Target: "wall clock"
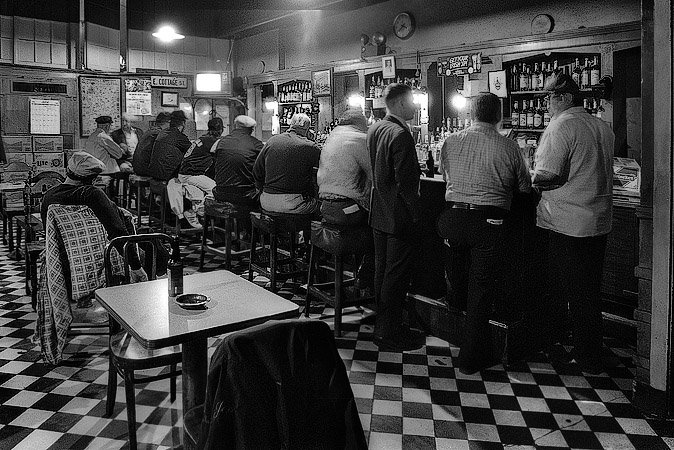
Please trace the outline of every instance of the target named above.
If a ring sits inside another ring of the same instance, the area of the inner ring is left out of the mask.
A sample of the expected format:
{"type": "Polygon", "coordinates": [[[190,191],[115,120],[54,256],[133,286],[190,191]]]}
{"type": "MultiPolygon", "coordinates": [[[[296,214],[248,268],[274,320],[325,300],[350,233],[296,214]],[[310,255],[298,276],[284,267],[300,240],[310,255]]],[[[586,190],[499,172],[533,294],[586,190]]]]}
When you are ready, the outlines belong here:
{"type": "Polygon", "coordinates": [[[414,17],[411,13],[404,12],[397,15],[394,20],[393,27],[393,31],[396,37],[403,40],[409,39],[414,33],[416,28],[416,25],[414,17]]]}
{"type": "Polygon", "coordinates": [[[552,17],[547,14],[537,14],[533,19],[531,23],[531,30],[533,35],[544,34],[551,32],[554,26],[554,22],[552,17]]]}

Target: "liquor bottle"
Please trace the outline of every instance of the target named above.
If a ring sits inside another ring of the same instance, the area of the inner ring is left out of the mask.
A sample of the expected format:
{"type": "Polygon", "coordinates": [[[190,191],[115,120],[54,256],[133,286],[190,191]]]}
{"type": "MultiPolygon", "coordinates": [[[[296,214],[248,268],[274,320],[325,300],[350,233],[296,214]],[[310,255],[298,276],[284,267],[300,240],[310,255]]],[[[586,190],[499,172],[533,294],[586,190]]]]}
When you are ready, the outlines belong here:
{"type": "Polygon", "coordinates": [[[543,111],[542,113],[541,102],[539,98],[537,106],[534,113],[533,120],[533,128],[538,129],[542,128],[543,126],[543,111]]]}
{"type": "Polygon", "coordinates": [[[519,110],[518,103],[519,102],[515,101],[513,103],[513,107],[511,113],[511,127],[514,128],[518,128],[519,124],[519,110]]]}
{"type": "Polygon", "coordinates": [[[561,72],[559,67],[558,66],[558,60],[554,60],[553,63],[553,68],[552,70],[555,75],[557,75],[561,72]]]}
{"type": "Polygon", "coordinates": [[[597,100],[593,98],[592,100],[591,98],[591,115],[595,117],[597,117],[598,113],[597,100]]]}
{"type": "Polygon", "coordinates": [[[515,91],[519,91],[519,71],[518,66],[519,65],[515,64],[512,66],[511,75],[511,84],[510,88],[511,92],[515,91]]]}
{"type": "Polygon", "coordinates": [[[549,125],[551,117],[550,114],[548,107],[545,104],[543,111],[543,128],[545,128],[549,125]]]}
{"type": "Polygon", "coordinates": [[[600,69],[599,65],[598,58],[597,56],[594,56],[594,58],[592,66],[590,72],[590,82],[591,86],[594,86],[599,84],[600,76],[600,69]]]}
{"type": "Polygon", "coordinates": [[[575,83],[580,87],[581,83],[582,69],[580,66],[579,58],[575,58],[575,62],[574,67],[572,73],[572,78],[575,83]]]}
{"type": "Polygon", "coordinates": [[[526,127],[532,129],[530,128],[534,128],[534,101],[530,99],[529,103],[529,107],[526,112],[526,127]]]}
{"type": "Polygon", "coordinates": [[[546,76],[545,66],[545,62],[541,62],[541,65],[539,75],[538,88],[539,90],[543,90],[544,88],[546,76]]]}
{"type": "Polygon", "coordinates": [[[606,111],[605,110],[602,105],[602,101],[600,98],[597,102],[598,104],[596,117],[601,119],[604,111],[606,111]]]}
{"type": "Polygon", "coordinates": [[[585,65],[583,68],[581,75],[581,86],[580,84],[581,89],[588,89],[590,85],[590,73],[591,69],[590,67],[589,58],[585,58],[585,65]]]}
{"type": "Polygon", "coordinates": [[[583,101],[583,106],[586,111],[586,112],[590,113],[591,111],[590,105],[589,104],[589,100],[588,98],[584,98],[583,101]]]}
{"type": "Polygon", "coordinates": [[[523,100],[522,102],[522,106],[520,110],[519,117],[519,127],[522,128],[526,128],[527,124],[527,117],[526,113],[527,107],[527,100],[523,100]]]}
{"type": "Polygon", "coordinates": [[[540,71],[539,65],[538,63],[534,63],[534,69],[531,73],[529,78],[530,82],[530,90],[535,91],[535,90],[539,90],[539,83],[540,77],[539,79],[540,71]]]}
{"type": "Polygon", "coordinates": [[[183,264],[181,258],[179,243],[177,237],[172,244],[172,249],[169,261],[167,266],[168,276],[168,292],[169,296],[174,297],[183,293],[183,264]]]}
{"type": "Polygon", "coordinates": [[[527,67],[523,62],[522,67],[520,74],[520,91],[525,91],[529,90],[529,80],[528,69],[527,67]]]}
{"type": "Polygon", "coordinates": [[[369,96],[370,98],[374,98],[375,96],[375,87],[374,78],[372,78],[370,82],[369,91],[369,96]]]}
{"type": "Polygon", "coordinates": [[[433,178],[435,173],[435,163],[432,150],[429,148],[427,153],[426,166],[426,177],[431,178],[433,178]]]}

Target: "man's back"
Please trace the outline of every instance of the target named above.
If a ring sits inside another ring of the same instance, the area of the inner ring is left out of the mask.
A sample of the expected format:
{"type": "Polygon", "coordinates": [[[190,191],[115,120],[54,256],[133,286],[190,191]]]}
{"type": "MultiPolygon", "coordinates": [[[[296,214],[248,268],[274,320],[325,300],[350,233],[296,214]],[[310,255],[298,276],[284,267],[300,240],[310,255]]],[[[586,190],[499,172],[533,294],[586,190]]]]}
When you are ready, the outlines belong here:
{"type": "Polygon", "coordinates": [[[231,188],[245,190],[250,190],[255,188],[255,181],[253,175],[253,167],[258,156],[263,147],[262,142],[248,133],[238,129],[234,129],[231,134],[222,138],[219,143],[216,149],[215,160],[215,179],[218,189],[225,188],[231,188]]]}
{"type": "Polygon", "coordinates": [[[168,129],[160,131],[156,138],[150,161],[149,173],[151,177],[161,180],[169,180],[177,175],[180,166],[185,152],[189,149],[191,143],[187,137],[175,127],[169,127],[168,129]]]}
{"type": "Polygon", "coordinates": [[[157,136],[162,129],[158,127],[153,127],[141,137],[133,155],[133,170],[137,175],[146,176],[150,176],[149,167],[150,169],[150,159],[152,154],[152,150],[157,136]]]}
{"type": "Polygon", "coordinates": [[[294,132],[286,132],[270,138],[257,159],[254,169],[254,175],[257,186],[263,185],[263,192],[271,194],[309,194],[312,190],[312,176],[314,167],[318,167],[320,155],[320,150],[312,141],[294,132]]]}

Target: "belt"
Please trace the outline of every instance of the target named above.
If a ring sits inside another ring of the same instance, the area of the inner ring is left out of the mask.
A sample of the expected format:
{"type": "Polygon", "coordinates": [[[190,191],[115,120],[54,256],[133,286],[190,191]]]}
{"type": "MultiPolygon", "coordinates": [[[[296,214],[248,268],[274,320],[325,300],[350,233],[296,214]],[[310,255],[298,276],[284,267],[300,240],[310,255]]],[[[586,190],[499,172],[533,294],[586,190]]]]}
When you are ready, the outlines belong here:
{"type": "Polygon", "coordinates": [[[490,205],[479,205],[461,202],[447,202],[447,208],[471,210],[497,212],[508,213],[505,209],[490,205]]]}

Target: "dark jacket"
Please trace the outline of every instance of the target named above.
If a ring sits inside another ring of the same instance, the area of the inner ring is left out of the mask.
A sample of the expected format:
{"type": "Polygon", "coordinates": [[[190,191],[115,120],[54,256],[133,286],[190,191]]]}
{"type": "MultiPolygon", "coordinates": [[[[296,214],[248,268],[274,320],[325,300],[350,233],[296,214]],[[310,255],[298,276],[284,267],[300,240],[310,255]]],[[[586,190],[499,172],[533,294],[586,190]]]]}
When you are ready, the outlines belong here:
{"type": "Polygon", "coordinates": [[[206,175],[213,178],[214,174],[213,166],[214,158],[214,153],[211,153],[212,148],[216,142],[220,139],[220,136],[214,136],[210,134],[205,134],[195,141],[186,152],[179,171],[180,175],[189,175],[193,176],[202,175],[206,175]]]}
{"type": "Polygon", "coordinates": [[[419,189],[421,172],[416,154],[414,141],[410,132],[394,117],[389,115],[369,128],[367,139],[367,145],[370,155],[373,171],[373,187],[370,208],[370,225],[377,230],[392,234],[409,232],[413,223],[417,222],[420,218],[420,203],[419,189]]]}
{"type": "Polygon", "coordinates": [[[149,176],[150,159],[152,154],[152,150],[157,136],[162,129],[159,127],[153,127],[139,139],[139,142],[134,152],[132,164],[134,172],[138,175],[145,176],[149,176]]]}
{"type": "Polygon", "coordinates": [[[292,128],[286,132],[271,137],[267,142],[256,160],[253,171],[255,182],[259,190],[269,194],[303,194],[310,195],[315,190],[313,186],[313,168],[319,166],[320,150],[314,142],[298,134],[292,128]]]}
{"type": "Polygon", "coordinates": [[[367,446],[357,409],[344,364],[339,356],[331,330],[326,323],[316,320],[285,320],[268,322],[225,337],[212,357],[209,370],[206,400],[197,449],[204,450],[245,449],[250,450],[284,449],[289,450],[366,450],[367,446]]]}
{"type": "Polygon", "coordinates": [[[236,203],[257,203],[258,194],[253,174],[253,167],[258,156],[263,147],[263,143],[251,135],[247,129],[234,129],[231,133],[221,139],[216,149],[215,158],[215,176],[216,186],[213,192],[216,199],[223,201],[230,201],[236,203]]]}
{"type": "Polygon", "coordinates": [[[175,127],[170,127],[159,132],[155,140],[150,161],[149,171],[149,176],[159,180],[166,181],[176,177],[183,159],[185,152],[190,148],[191,144],[190,140],[181,132],[175,127]]]}

